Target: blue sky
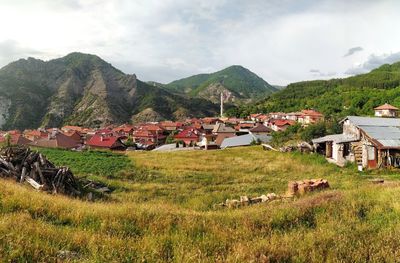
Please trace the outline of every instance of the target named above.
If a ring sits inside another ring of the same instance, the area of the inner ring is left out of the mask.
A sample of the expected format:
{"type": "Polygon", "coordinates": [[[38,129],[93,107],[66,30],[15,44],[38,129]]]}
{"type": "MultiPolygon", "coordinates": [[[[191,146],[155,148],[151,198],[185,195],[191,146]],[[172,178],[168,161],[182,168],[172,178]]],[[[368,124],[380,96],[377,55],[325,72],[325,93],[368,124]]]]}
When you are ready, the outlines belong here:
{"type": "Polygon", "coordinates": [[[400,61],[400,34],[396,31],[400,26],[400,1],[350,1],[270,0],[250,0],[246,1],[230,0],[112,0],[107,1],[89,0],[38,0],[34,1],[18,0],[8,1],[0,0],[0,67],[19,58],[31,56],[46,60],[63,56],[74,51],[96,54],[128,74],[136,73],[139,79],[167,82],[194,74],[216,71],[231,65],[238,64],[245,66],[272,84],[284,85],[296,81],[342,77],[366,72],[382,64],[400,61]]]}

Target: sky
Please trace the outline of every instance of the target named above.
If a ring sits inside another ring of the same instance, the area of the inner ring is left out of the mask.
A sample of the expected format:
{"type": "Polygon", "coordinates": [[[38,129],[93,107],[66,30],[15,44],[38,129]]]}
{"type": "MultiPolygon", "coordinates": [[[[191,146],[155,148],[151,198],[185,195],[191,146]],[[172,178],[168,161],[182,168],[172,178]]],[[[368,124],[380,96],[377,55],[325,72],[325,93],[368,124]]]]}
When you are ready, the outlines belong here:
{"type": "Polygon", "coordinates": [[[98,55],[126,73],[136,74],[140,80],[165,83],[195,74],[215,72],[231,65],[242,65],[272,84],[282,85],[305,80],[339,78],[367,72],[383,64],[400,61],[400,0],[322,0],[318,1],[304,0],[105,0],[0,0],[0,67],[21,58],[33,57],[45,60],[61,57],[76,51],[98,55]]]}

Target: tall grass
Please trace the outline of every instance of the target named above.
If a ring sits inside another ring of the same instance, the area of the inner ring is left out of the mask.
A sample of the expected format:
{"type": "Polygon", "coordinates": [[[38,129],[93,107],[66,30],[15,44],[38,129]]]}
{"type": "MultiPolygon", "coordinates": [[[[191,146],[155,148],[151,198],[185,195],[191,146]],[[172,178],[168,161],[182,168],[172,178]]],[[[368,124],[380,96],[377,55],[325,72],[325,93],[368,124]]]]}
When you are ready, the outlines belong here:
{"type": "MultiPolygon", "coordinates": [[[[367,180],[376,176],[390,179],[392,175],[384,173],[361,175],[351,168],[340,169],[323,161],[319,156],[265,152],[256,146],[213,152],[184,152],[164,153],[142,152],[128,154],[133,166],[124,172],[127,178],[107,179],[122,189],[113,193],[113,201],[89,202],[36,192],[29,187],[5,180],[0,180],[0,257],[2,261],[41,262],[56,261],[60,250],[76,251],[77,256],[69,261],[84,262],[213,262],[219,261],[238,262],[393,262],[399,258],[400,190],[396,177],[389,183],[382,185],[374,185],[367,180]],[[332,186],[331,190],[312,194],[293,200],[279,201],[231,210],[213,208],[211,204],[242,195],[258,195],[269,192],[283,193],[289,180],[317,177],[327,178],[332,186]]],[[[98,177],[108,176],[99,172],[98,177]]]]}

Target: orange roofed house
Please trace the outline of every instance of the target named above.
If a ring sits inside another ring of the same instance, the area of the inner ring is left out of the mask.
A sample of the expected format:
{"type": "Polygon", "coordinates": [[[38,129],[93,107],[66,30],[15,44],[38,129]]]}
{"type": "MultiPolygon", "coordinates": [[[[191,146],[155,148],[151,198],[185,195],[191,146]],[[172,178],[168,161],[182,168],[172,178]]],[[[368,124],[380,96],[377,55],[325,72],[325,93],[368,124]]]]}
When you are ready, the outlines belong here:
{"type": "Polygon", "coordinates": [[[270,120],[269,122],[269,126],[272,130],[277,131],[283,131],[287,129],[288,127],[296,124],[296,122],[291,120],[280,119],[276,119],[274,120],[270,120]]]}
{"type": "Polygon", "coordinates": [[[133,138],[136,143],[144,144],[149,145],[150,143],[156,145],[162,144],[164,143],[166,139],[166,135],[164,135],[164,129],[158,125],[152,124],[146,124],[148,125],[143,125],[141,126],[133,132],[133,138]]]}
{"type": "Polygon", "coordinates": [[[81,145],[78,142],[63,134],[64,133],[53,131],[55,132],[49,133],[47,138],[42,138],[30,143],[30,145],[38,147],[51,148],[72,149],[77,148],[81,145]]]}
{"type": "Polygon", "coordinates": [[[126,147],[122,142],[120,138],[121,137],[116,136],[111,133],[107,133],[107,134],[103,133],[99,133],[94,135],[87,141],[86,145],[92,148],[108,149],[115,150],[124,150],[127,148],[126,147]]]}
{"type": "Polygon", "coordinates": [[[313,110],[303,110],[302,109],[300,117],[299,115],[297,121],[302,124],[305,125],[316,123],[324,120],[324,115],[321,113],[317,111],[313,110]]]}
{"type": "Polygon", "coordinates": [[[374,108],[376,118],[377,117],[390,117],[394,118],[398,116],[398,113],[399,109],[398,108],[391,105],[387,103],[385,103],[385,104],[378,107],[374,108]]]}
{"type": "Polygon", "coordinates": [[[187,127],[182,131],[178,133],[178,134],[174,136],[175,140],[182,141],[187,145],[194,145],[201,140],[201,131],[195,128],[191,127],[187,127]]]}
{"type": "Polygon", "coordinates": [[[44,130],[39,130],[39,129],[37,130],[25,130],[24,133],[24,137],[25,137],[31,141],[38,141],[36,140],[47,138],[49,133],[48,132],[44,130]]]}
{"type": "Polygon", "coordinates": [[[183,127],[183,123],[181,122],[164,121],[162,122],[160,122],[160,126],[165,129],[165,130],[169,132],[178,130],[179,129],[183,127]]]}

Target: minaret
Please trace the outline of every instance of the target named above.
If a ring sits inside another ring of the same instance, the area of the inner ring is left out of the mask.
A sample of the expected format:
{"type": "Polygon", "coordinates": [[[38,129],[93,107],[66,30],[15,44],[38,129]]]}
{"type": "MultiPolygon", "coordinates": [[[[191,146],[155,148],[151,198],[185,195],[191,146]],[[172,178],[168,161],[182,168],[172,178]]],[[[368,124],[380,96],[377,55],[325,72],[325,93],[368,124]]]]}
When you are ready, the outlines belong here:
{"type": "Polygon", "coordinates": [[[223,104],[224,102],[223,93],[221,90],[220,103],[220,116],[222,119],[223,115],[223,110],[224,112],[223,104]]]}

